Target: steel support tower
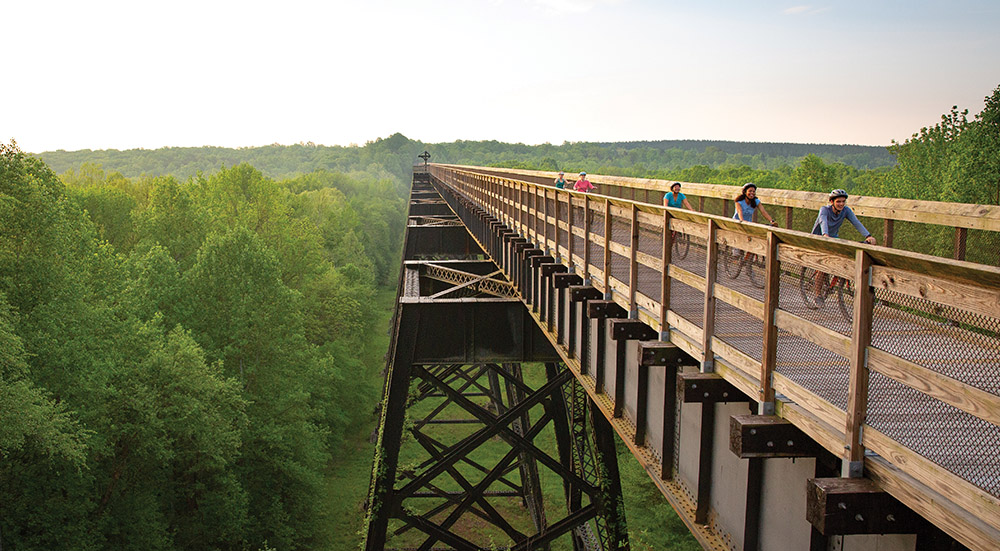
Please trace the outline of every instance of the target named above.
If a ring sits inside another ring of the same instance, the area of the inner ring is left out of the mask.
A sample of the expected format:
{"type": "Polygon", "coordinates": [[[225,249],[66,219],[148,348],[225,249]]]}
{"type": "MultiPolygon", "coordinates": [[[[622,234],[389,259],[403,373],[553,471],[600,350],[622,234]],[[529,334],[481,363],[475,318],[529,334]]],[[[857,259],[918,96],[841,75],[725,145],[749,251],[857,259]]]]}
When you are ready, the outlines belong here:
{"type": "Polygon", "coordinates": [[[365,527],[365,549],[545,550],[556,540],[571,541],[574,550],[626,550],[628,542],[613,430],[583,390],[537,326],[514,287],[429,181],[430,175],[415,167],[399,292],[387,362],[365,527]]]}

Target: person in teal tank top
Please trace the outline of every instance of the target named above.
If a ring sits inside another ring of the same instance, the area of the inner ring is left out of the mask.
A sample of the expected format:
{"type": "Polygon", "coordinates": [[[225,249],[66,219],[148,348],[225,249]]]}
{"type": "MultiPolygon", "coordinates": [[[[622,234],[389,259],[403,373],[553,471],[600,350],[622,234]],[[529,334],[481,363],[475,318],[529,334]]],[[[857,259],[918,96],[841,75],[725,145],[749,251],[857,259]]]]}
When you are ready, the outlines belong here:
{"type": "Polygon", "coordinates": [[[685,195],[680,192],[681,186],[680,182],[676,182],[671,185],[671,191],[665,194],[663,199],[664,201],[664,206],[675,208],[684,208],[688,210],[695,210],[687,200],[685,195]]]}
{"type": "Polygon", "coordinates": [[[554,182],[555,187],[559,189],[564,189],[567,182],[564,176],[564,171],[559,171],[557,179],[554,182]]]}

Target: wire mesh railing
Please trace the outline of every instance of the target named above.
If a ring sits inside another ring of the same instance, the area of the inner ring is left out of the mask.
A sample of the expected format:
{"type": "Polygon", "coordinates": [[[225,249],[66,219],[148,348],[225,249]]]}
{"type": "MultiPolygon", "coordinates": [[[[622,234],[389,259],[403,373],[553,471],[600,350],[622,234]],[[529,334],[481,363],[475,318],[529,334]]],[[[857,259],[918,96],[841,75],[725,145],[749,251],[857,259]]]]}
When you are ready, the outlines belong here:
{"type": "MultiPolygon", "coordinates": [[[[984,508],[1000,519],[1000,360],[1000,269],[898,250],[812,236],[802,231],[736,222],[724,215],[722,199],[708,198],[698,204],[719,214],[676,210],[629,200],[554,189],[547,185],[468,170],[432,165],[434,179],[468,198],[549,253],[629,312],[706,364],[727,364],[763,393],[751,398],[771,402],[775,391],[840,432],[844,450],[832,450],[847,461],[863,462],[866,447],[930,487],[948,483],[964,490],[955,500],[975,511],[984,508]],[[775,354],[767,354],[767,320],[773,320],[775,354]]],[[[780,224],[809,230],[812,222],[792,208],[771,211],[780,224]]],[[[867,221],[883,242],[887,226],[873,219],[867,221]]],[[[900,221],[889,232],[911,224],[900,221]]]]}
{"type": "MultiPolygon", "coordinates": [[[[1000,267],[1000,206],[976,205],[868,197],[851,197],[850,202],[861,221],[881,245],[908,251],[1000,267]]],[[[826,195],[821,193],[759,189],[758,196],[781,228],[810,232],[816,219],[818,208],[826,203],[826,195]]],[[[664,193],[672,181],[592,175],[589,180],[596,186],[596,192],[606,196],[651,204],[661,204],[664,193]]],[[[734,211],[733,199],[740,188],[733,186],[683,182],[683,188],[691,205],[700,212],[732,218],[734,211]]],[[[551,185],[556,174],[536,171],[474,167],[479,172],[501,177],[510,177],[540,185],[551,185]]],[[[854,228],[845,225],[843,238],[855,240],[860,237],[854,228]]]]}

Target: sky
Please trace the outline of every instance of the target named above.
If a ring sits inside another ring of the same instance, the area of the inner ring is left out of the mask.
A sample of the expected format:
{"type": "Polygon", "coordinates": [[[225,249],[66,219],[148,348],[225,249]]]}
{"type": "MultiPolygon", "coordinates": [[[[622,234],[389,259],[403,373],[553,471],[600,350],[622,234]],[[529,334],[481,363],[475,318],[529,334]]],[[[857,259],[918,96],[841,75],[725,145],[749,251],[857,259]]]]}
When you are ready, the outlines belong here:
{"type": "Polygon", "coordinates": [[[851,0],[804,3],[800,0],[374,0],[108,1],[0,0],[0,38],[5,49],[0,77],[0,141],[16,140],[23,151],[211,146],[240,147],[307,142],[325,145],[362,144],[397,132],[428,143],[480,140],[527,143],[683,139],[886,145],[936,123],[954,105],[976,114],[1000,81],[1000,0],[851,0]]]}

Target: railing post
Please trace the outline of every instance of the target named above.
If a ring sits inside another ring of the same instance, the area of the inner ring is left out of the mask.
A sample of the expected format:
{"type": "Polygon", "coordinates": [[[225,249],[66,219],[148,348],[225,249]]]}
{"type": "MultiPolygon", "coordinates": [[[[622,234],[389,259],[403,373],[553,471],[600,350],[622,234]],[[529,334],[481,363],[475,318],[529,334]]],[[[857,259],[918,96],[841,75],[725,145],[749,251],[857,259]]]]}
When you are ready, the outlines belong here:
{"type": "Polygon", "coordinates": [[[670,226],[671,215],[665,207],[663,213],[661,280],[660,311],[660,339],[664,341],[669,341],[669,324],[667,319],[668,315],[670,300],[670,286],[669,267],[671,260],[673,236],[670,226]]]}
{"type": "Polygon", "coordinates": [[[842,470],[842,476],[851,477],[863,477],[864,449],[862,443],[862,430],[867,409],[869,375],[867,365],[867,349],[871,342],[874,298],[874,293],[871,286],[871,258],[864,250],[860,249],[856,251],[855,266],[855,289],[849,381],[845,453],[842,470]]]}
{"type": "Polygon", "coordinates": [[[895,220],[886,218],[884,221],[884,246],[889,247],[889,248],[893,247],[894,229],[894,224],[895,220]]]}
{"type": "Polygon", "coordinates": [[[959,260],[965,260],[966,254],[967,228],[955,228],[954,249],[954,259],[959,260]]]}
{"type": "Polygon", "coordinates": [[[537,247],[544,249],[544,243],[538,243],[539,239],[538,225],[539,221],[539,217],[537,185],[533,185],[531,188],[532,196],[532,203],[534,212],[533,221],[534,239],[537,247]]]}
{"type": "Polygon", "coordinates": [[[638,309],[636,297],[637,289],[638,268],[637,255],[639,236],[639,227],[637,217],[638,210],[636,202],[634,200],[631,204],[630,222],[631,226],[631,237],[629,251],[629,319],[638,319],[638,309]]]}
{"type": "Polygon", "coordinates": [[[568,267],[571,273],[575,273],[575,267],[573,255],[574,234],[573,231],[573,215],[572,194],[567,192],[566,191],[567,203],[567,255],[568,267]]]}
{"type": "Polygon", "coordinates": [[[543,228],[542,248],[547,256],[553,254],[549,247],[548,230],[548,220],[549,216],[548,201],[548,187],[541,187],[542,193],[542,230],[543,228]]]}
{"type": "Polygon", "coordinates": [[[523,237],[527,237],[527,228],[524,222],[524,211],[523,207],[525,207],[524,188],[524,183],[518,183],[517,190],[518,197],[516,202],[517,208],[517,222],[519,233],[523,233],[523,237]]]}
{"type": "Polygon", "coordinates": [[[706,257],[706,284],[703,314],[703,331],[702,348],[703,354],[701,372],[714,372],[714,355],[712,351],[712,337],[714,332],[715,310],[714,286],[718,267],[717,259],[718,255],[716,243],[717,227],[713,220],[708,220],[708,235],[706,257]]]}
{"type": "Polygon", "coordinates": [[[610,284],[611,250],[610,250],[612,226],[611,219],[610,199],[604,199],[604,249],[603,278],[604,292],[606,300],[612,300],[612,291],[610,284]]]}
{"type": "Polygon", "coordinates": [[[584,245],[584,285],[591,285],[590,270],[591,230],[592,217],[591,213],[590,198],[589,194],[584,194],[584,245]]]}
{"type": "Polygon", "coordinates": [[[504,198],[506,219],[508,224],[513,228],[514,227],[513,206],[513,189],[508,179],[504,184],[504,198]]]}
{"type": "Polygon", "coordinates": [[[792,229],[793,217],[793,207],[789,206],[785,206],[785,211],[786,216],[785,227],[787,229],[792,229]]]}
{"type": "Polygon", "coordinates": [[[766,275],[764,309],[764,327],[762,359],[760,378],[758,413],[762,415],[773,415],[775,399],[772,378],[776,364],[777,328],[775,324],[775,312],[779,303],[780,273],[780,267],[778,259],[778,249],[779,241],[775,232],[769,232],[768,235],[765,271],[766,275]]]}
{"type": "Polygon", "coordinates": [[[560,219],[559,214],[560,212],[559,189],[553,189],[554,207],[554,257],[557,262],[561,262],[561,255],[559,247],[560,243],[559,234],[559,225],[560,219]]]}

